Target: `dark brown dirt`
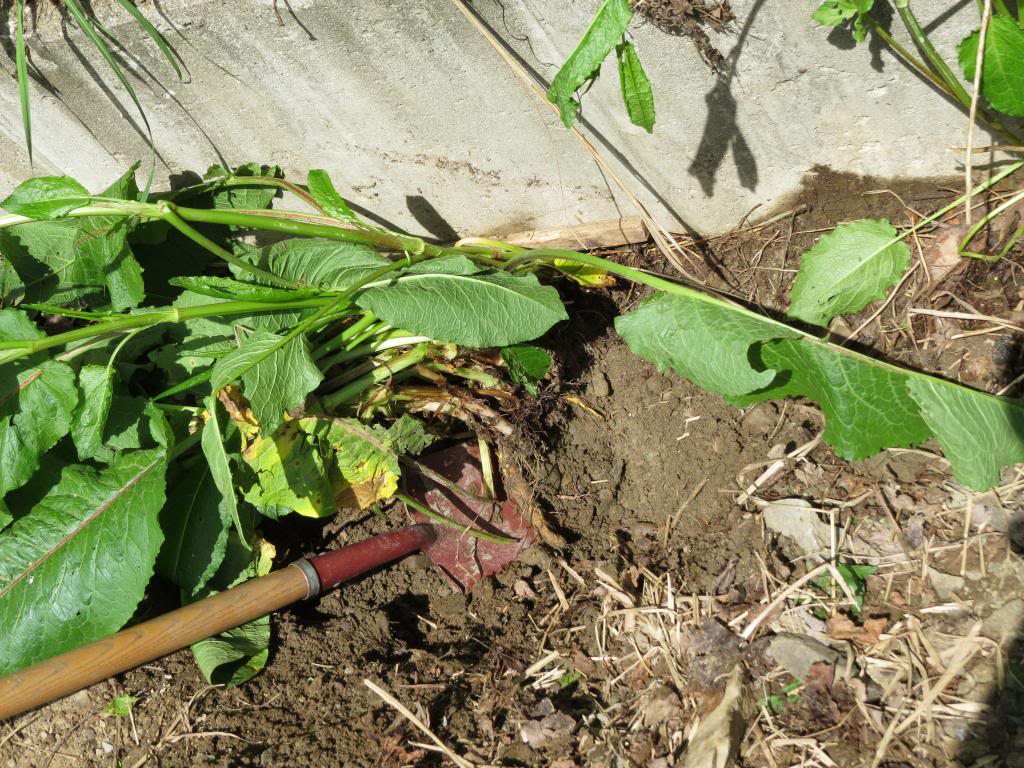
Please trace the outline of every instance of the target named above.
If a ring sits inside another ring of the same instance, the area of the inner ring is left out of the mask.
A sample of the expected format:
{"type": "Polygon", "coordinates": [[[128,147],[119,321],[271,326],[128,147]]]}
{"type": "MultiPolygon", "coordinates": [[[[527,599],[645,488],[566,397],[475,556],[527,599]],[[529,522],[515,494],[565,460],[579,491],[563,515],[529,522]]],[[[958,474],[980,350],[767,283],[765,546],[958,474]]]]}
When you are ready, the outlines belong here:
{"type": "MultiPolygon", "coordinates": [[[[624,287],[606,294],[568,291],[572,320],[546,340],[559,356],[559,372],[539,400],[517,412],[518,434],[501,450],[522,469],[553,527],[568,542],[560,554],[538,545],[496,578],[484,581],[468,596],[454,593],[424,556],[415,556],[313,602],[284,611],[275,619],[272,656],[266,670],[250,683],[233,690],[207,688],[186,651],[97,686],[0,729],[0,768],[59,766],[238,766],[321,765],[384,766],[441,764],[439,755],[410,743],[430,741],[363,685],[364,677],[378,682],[404,702],[448,744],[473,760],[503,765],[559,765],[575,728],[591,742],[600,735],[600,714],[613,703],[571,681],[555,696],[525,684],[522,675],[554,635],[552,579],[568,581],[554,557],[583,573],[598,565],[626,585],[636,584],[638,571],[669,572],[685,593],[723,595],[723,604],[740,609],[762,598],[758,560],[771,560],[757,519],[735,503],[735,494],[754,478],[774,445],[790,451],[820,431],[820,415],[799,403],[761,405],[744,413],[633,356],[609,329],[613,316],[640,298],[624,287]],[[523,743],[520,729],[527,720],[555,723],[558,715],[571,718],[572,727],[541,748],[523,743]],[[130,720],[102,714],[107,703],[121,692],[141,696],[130,720]]],[[[899,224],[953,196],[935,183],[853,178],[817,168],[790,207],[803,209],[764,228],[706,242],[709,282],[773,313],[783,309],[792,269],[823,228],[864,216],[886,216],[899,224]]],[[[878,483],[916,483],[923,498],[941,474],[921,457],[887,456],[852,467],[818,448],[815,464],[800,470],[772,494],[847,499],[878,483]]],[[[279,563],[391,527],[396,521],[372,515],[355,522],[289,521],[266,532],[279,545],[279,563]]],[[[954,279],[962,295],[976,295],[980,286],[997,286],[986,311],[1007,313],[1017,289],[1009,267],[975,273],[974,266],[954,279]]],[[[573,601],[572,621],[559,629],[565,648],[582,648],[577,669],[586,675],[593,644],[595,605],[573,601]]],[[[649,734],[621,747],[643,765],[659,740],[649,734]]],[[[731,656],[713,626],[706,629],[707,658],[731,656]]],[[[708,661],[693,683],[711,685],[722,669],[708,661]]],[[[889,330],[883,327],[864,343],[885,346],[889,330]]],[[[645,254],[631,251],[616,257],[643,264],[645,254]]],[[[808,708],[806,724],[826,717],[808,708]]]]}

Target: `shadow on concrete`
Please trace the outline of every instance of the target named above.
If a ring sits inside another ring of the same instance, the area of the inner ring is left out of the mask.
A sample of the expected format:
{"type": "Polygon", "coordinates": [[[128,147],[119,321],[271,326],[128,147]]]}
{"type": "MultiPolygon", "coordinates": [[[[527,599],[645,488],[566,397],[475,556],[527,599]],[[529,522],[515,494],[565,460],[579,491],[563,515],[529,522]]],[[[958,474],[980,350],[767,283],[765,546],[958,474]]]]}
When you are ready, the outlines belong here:
{"type": "Polygon", "coordinates": [[[459,239],[459,235],[454,229],[442,216],[431,203],[421,195],[408,195],[405,199],[407,208],[418,224],[431,234],[438,243],[453,243],[459,239]]]}
{"type": "Polygon", "coordinates": [[[280,26],[284,26],[285,23],[279,9],[279,2],[284,4],[289,14],[298,26],[307,36],[309,41],[316,41],[317,37],[312,32],[303,22],[297,14],[289,0],[273,0],[272,6],[277,18],[277,21],[280,26]]]}
{"type": "MultiPolygon", "coordinates": [[[[577,118],[578,122],[604,151],[618,162],[680,225],[685,233],[695,240],[701,239],[701,235],[688,224],[686,220],[675,208],[672,204],[632,163],[614,143],[589,122],[581,112],[577,118]]],[[[537,85],[546,92],[550,87],[550,83],[510,45],[504,41],[504,37],[475,9],[469,6],[470,10],[476,18],[497,40],[502,41],[503,50],[523,67],[537,85]]],[[[607,179],[605,180],[614,201],[614,193],[607,179]]],[[[765,0],[758,0],[759,5],[765,0]]]]}
{"type": "MultiPolygon", "coordinates": [[[[829,43],[840,50],[847,51],[855,49],[858,45],[850,25],[843,25],[832,28],[826,39],[829,43]]],[[[871,66],[875,71],[880,73],[884,71],[885,63],[881,53],[889,47],[881,36],[872,30],[869,35],[867,43],[871,56],[871,66]]],[[[877,2],[872,9],[872,16],[882,29],[891,34],[895,14],[891,6],[886,2],[877,2]]]]}
{"type": "Polygon", "coordinates": [[[705,195],[713,197],[718,174],[726,157],[731,149],[741,186],[749,190],[754,190],[758,182],[758,168],[756,160],[739,126],[737,115],[737,103],[731,89],[737,73],[737,64],[744,45],[749,37],[751,27],[765,0],[756,0],[744,22],[739,38],[726,60],[724,72],[719,75],[713,88],[705,96],[707,107],[707,116],[704,129],[695,155],[687,171],[698,180],[705,195]]]}

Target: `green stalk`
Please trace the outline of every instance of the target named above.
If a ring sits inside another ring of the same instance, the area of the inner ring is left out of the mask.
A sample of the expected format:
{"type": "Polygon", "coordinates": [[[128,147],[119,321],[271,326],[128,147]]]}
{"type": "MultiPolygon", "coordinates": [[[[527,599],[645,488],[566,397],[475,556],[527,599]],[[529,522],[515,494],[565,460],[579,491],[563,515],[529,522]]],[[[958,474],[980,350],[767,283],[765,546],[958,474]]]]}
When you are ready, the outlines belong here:
{"type": "Polygon", "coordinates": [[[396,493],[394,497],[434,522],[453,528],[471,536],[494,543],[503,544],[515,544],[518,540],[493,534],[460,524],[427,507],[402,493],[396,493]]]}
{"type": "MultiPolygon", "coordinates": [[[[1006,210],[1024,200],[1024,190],[1011,197],[989,212],[970,229],[960,244],[959,249],[961,254],[989,261],[996,262],[1007,252],[1008,248],[999,256],[992,256],[968,251],[967,247],[977,234],[995,218],[1006,210]]],[[[1010,243],[1012,247],[1012,238],[1010,243]]]]}
{"type": "Polygon", "coordinates": [[[98,336],[121,332],[166,323],[174,323],[208,317],[269,312],[287,309],[300,309],[329,307],[336,298],[328,296],[310,298],[286,302],[269,303],[250,301],[228,301],[193,307],[175,307],[127,315],[40,339],[0,341],[0,363],[4,363],[42,351],[98,336]]]}
{"type": "MultiPolygon", "coordinates": [[[[364,244],[374,247],[433,257],[450,253],[449,249],[429,244],[417,237],[407,236],[383,230],[365,230],[347,229],[331,225],[311,223],[279,215],[269,216],[251,212],[243,212],[221,209],[198,209],[177,207],[176,212],[183,219],[191,222],[219,224],[259,230],[272,231],[304,237],[317,237],[334,240],[364,244]]],[[[293,214],[298,217],[304,217],[300,212],[282,212],[278,214],[293,214]]]]}
{"type": "MultiPolygon", "coordinates": [[[[960,103],[963,108],[970,111],[972,98],[957,76],[933,45],[910,7],[910,0],[895,0],[895,6],[908,32],[946,86],[949,94],[960,103]]],[[[978,114],[984,124],[1016,142],[1021,141],[1020,137],[1011,130],[997,117],[983,113],[979,108],[978,114]]]]}
{"type": "Polygon", "coordinates": [[[868,23],[874,32],[906,63],[935,86],[948,96],[955,99],[955,95],[944,81],[925,65],[922,61],[912,54],[892,37],[874,18],[867,14],[863,17],[868,23]]]}
{"type": "Polygon", "coordinates": [[[321,398],[325,409],[332,410],[357,400],[366,389],[386,381],[396,373],[419,363],[425,358],[428,350],[428,344],[422,343],[405,352],[392,358],[370,372],[359,377],[335,392],[321,398]]]}
{"type": "Polygon", "coordinates": [[[498,378],[483,371],[471,368],[463,367],[457,367],[444,363],[431,362],[425,364],[425,367],[436,372],[456,376],[476,383],[486,388],[493,389],[500,389],[501,384],[498,378]]]}
{"type": "Polygon", "coordinates": [[[921,50],[940,78],[945,82],[952,94],[964,107],[970,108],[971,96],[933,45],[910,7],[910,0],[896,0],[895,4],[898,12],[908,32],[921,50]]]}
{"type": "Polygon", "coordinates": [[[338,348],[344,346],[355,337],[359,335],[370,326],[377,322],[376,316],[371,312],[367,310],[361,317],[333,338],[323,344],[313,351],[313,358],[318,359],[324,355],[329,353],[338,348]]]}
{"type": "Polygon", "coordinates": [[[255,276],[270,284],[286,288],[298,288],[297,284],[283,279],[271,273],[241,259],[212,241],[190,226],[180,217],[174,204],[167,201],[163,201],[158,204],[163,213],[163,219],[187,237],[207,250],[238,268],[255,276]]]}
{"type": "Polygon", "coordinates": [[[428,337],[422,336],[412,336],[403,331],[394,331],[381,339],[349,349],[343,350],[334,355],[317,361],[321,369],[325,371],[339,364],[375,354],[402,346],[406,346],[432,340],[428,337]]]}

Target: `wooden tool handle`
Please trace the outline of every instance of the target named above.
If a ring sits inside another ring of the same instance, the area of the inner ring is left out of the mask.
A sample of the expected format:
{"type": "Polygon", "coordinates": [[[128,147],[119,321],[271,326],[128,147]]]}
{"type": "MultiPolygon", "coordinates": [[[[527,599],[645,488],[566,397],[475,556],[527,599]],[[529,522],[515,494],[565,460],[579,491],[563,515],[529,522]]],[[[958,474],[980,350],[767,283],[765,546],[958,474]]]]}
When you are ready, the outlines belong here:
{"type": "Polygon", "coordinates": [[[129,628],[91,644],[57,656],[0,679],[0,721],[87,687],[116,674],[162,657],[199,641],[263,616],[302,599],[319,590],[319,584],[311,584],[307,563],[301,562],[246,582],[234,588],[129,628]]]}

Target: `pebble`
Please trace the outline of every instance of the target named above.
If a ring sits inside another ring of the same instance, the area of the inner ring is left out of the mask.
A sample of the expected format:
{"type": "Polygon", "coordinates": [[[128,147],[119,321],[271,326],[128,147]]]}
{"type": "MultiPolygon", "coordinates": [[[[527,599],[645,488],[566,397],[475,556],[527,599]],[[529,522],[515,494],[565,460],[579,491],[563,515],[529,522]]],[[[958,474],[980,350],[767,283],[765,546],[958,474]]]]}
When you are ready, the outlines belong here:
{"type": "Polygon", "coordinates": [[[795,678],[803,680],[807,678],[811,668],[815,663],[822,662],[835,665],[839,658],[839,653],[822,643],[807,636],[790,633],[781,633],[772,638],[768,647],[768,652],[774,660],[795,678]]]}
{"type": "Polygon", "coordinates": [[[606,375],[602,372],[597,372],[594,376],[590,388],[590,394],[596,398],[607,398],[612,392],[610,383],[606,375]]]}
{"type": "Polygon", "coordinates": [[[981,633],[984,636],[1001,643],[1018,635],[1024,623],[1024,599],[1017,598],[1006,603],[992,613],[982,624],[981,633]]]}
{"type": "Polygon", "coordinates": [[[963,589],[965,585],[965,579],[959,576],[944,573],[929,566],[927,571],[929,580],[933,588],[940,599],[944,600],[948,599],[951,595],[963,589]]]}

